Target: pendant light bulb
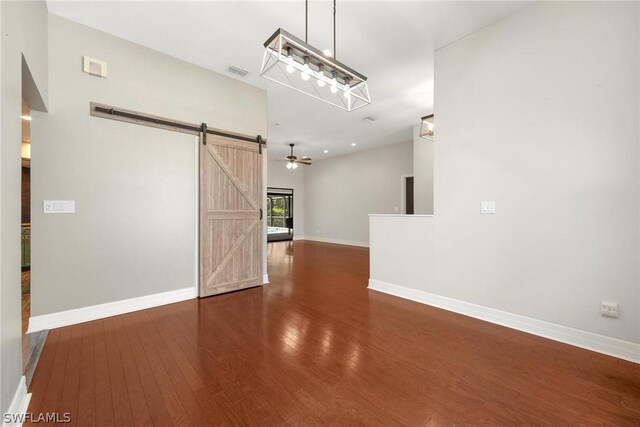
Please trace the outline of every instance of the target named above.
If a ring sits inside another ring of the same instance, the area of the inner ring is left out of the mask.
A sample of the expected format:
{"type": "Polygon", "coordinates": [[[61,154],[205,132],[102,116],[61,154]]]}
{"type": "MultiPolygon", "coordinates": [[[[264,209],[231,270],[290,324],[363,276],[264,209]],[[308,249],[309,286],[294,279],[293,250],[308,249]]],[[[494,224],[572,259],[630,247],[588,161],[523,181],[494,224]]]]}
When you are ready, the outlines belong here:
{"type": "Polygon", "coordinates": [[[326,82],[325,79],[326,77],[324,72],[325,66],[321,63],[318,67],[318,71],[316,74],[316,80],[318,87],[322,87],[326,86],[326,82]]]}
{"type": "Polygon", "coordinates": [[[305,81],[309,80],[311,72],[311,70],[308,64],[308,58],[305,58],[305,63],[303,67],[303,70],[301,74],[302,79],[305,81]]]}
{"type": "Polygon", "coordinates": [[[293,167],[293,163],[289,163],[291,162],[287,163],[286,167],[288,168],[286,169],[292,169],[293,167]]]}
{"type": "Polygon", "coordinates": [[[351,90],[350,83],[350,78],[346,78],[345,81],[345,83],[343,87],[344,92],[343,95],[345,99],[350,100],[351,98],[351,93],[350,88],[351,90]]]}
{"type": "Polygon", "coordinates": [[[334,71],[332,74],[331,84],[330,91],[334,94],[338,92],[338,88],[339,84],[336,77],[337,73],[334,71]]]}
{"type": "Polygon", "coordinates": [[[295,168],[296,170],[298,166],[297,163],[289,163],[291,164],[291,168],[295,170],[295,168]]]}

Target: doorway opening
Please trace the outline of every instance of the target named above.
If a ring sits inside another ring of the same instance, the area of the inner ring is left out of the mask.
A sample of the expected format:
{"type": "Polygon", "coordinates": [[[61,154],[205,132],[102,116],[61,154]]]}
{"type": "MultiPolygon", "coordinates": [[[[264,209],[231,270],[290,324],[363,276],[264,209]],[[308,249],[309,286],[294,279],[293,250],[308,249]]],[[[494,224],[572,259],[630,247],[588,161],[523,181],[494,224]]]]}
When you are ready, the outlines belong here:
{"type": "Polygon", "coordinates": [[[32,234],[34,217],[31,210],[31,186],[33,126],[34,112],[47,112],[46,104],[23,55],[21,74],[21,170],[21,207],[20,211],[21,229],[20,263],[21,267],[21,299],[20,303],[21,317],[22,366],[27,386],[29,385],[39,359],[48,331],[44,330],[29,333],[29,322],[32,316],[32,305],[34,290],[32,273],[33,269],[32,258],[32,234]]]}
{"type": "Polygon", "coordinates": [[[269,187],[267,190],[267,207],[266,211],[267,225],[267,242],[280,241],[288,241],[293,239],[294,232],[293,229],[294,225],[293,200],[293,189],[269,187]]]}
{"type": "Polygon", "coordinates": [[[414,175],[402,175],[402,214],[407,214],[411,215],[414,214],[414,175]]]}
{"type": "Polygon", "coordinates": [[[30,202],[30,177],[31,155],[30,134],[31,112],[27,103],[23,98],[22,103],[21,118],[22,126],[21,149],[21,261],[21,299],[23,347],[23,366],[27,365],[27,340],[25,339],[31,309],[31,279],[30,263],[31,245],[31,225],[30,202]]]}
{"type": "Polygon", "coordinates": [[[23,372],[28,386],[32,377],[47,335],[47,331],[41,331],[33,333],[27,333],[31,314],[32,291],[31,286],[31,227],[32,223],[31,210],[31,109],[27,101],[23,98],[21,112],[22,131],[21,140],[21,251],[20,255],[21,271],[21,284],[22,360],[23,372]]]}

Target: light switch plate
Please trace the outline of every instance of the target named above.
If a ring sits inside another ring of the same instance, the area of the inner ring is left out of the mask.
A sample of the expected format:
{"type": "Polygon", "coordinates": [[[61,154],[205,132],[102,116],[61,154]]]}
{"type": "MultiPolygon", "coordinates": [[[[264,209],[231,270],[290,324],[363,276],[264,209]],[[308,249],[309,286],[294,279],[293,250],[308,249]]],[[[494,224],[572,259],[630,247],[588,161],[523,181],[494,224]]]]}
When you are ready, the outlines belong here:
{"type": "Polygon", "coordinates": [[[601,300],[601,315],[605,317],[614,318],[618,318],[619,314],[619,304],[615,302],[607,301],[603,300],[602,302],[601,300]]]}
{"type": "Polygon", "coordinates": [[[75,200],[43,200],[43,213],[48,214],[74,213],[75,213],[75,200]]]}
{"type": "Polygon", "coordinates": [[[495,214],[496,212],[496,205],[495,201],[481,201],[481,213],[484,214],[495,214]]]}

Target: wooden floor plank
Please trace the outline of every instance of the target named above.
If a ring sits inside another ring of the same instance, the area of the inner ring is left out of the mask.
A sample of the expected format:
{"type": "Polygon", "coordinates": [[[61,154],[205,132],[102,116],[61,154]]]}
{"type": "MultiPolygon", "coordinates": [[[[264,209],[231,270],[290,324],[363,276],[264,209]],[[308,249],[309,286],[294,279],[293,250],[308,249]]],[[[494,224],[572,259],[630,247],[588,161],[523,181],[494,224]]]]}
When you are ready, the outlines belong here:
{"type": "Polygon", "coordinates": [[[134,359],[131,357],[132,351],[128,339],[122,316],[117,316],[112,318],[114,329],[116,333],[117,347],[120,355],[122,368],[128,395],[134,426],[146,426],[152,424],[152,420],[147,402],[134,359]]]}
{"type": "Polygon", "coordinates": [[[114,407],[114,403],[112,399],[112,384],[110,378],[110,372],[107,353],[104,324],[107,320],[101,319],[93,322],[94,351],[95,387],[95,410],[96,425],[105,426],[115,426],[114,407]]]}
{"type": "Polygon", "coordinates": [[[108,318],[104,320],[105,340],[109,373],[109,378],[111,385],[111,397],[113,404],[114,423],[118,426],[129,425],[133,425],[133,415],[131,410],[130,399],[128,392],[118,344],[117,331],[113,318],[108,318]]]}
{"type": "Polygon", "coordinates": [[[80,378],[78,402],[78,409],[76,414],[72,414],[72,418],[77,425],[82,426],[91,426],[96,424],[95,399],[96,394],[95,381],[95,370],[93,328],[93,323],[89,322],[82,325],[81,350],[80,373],[80,378]]]}
{"type": "Polygon", "coordinates": [[[162,321],[150,316],[148,312],[143,312],[138,313],[141,319],[141,331],[146,341],[145,347],[151,348],[158,364],[162,366],[161,374],[165,381],[169,380],[170,384],[184,411],[183,424],[187,419],[194,425],[202,425],[206,424],[206,412],[208,408],[200,408],[200,407],[191,387],[180,366],[170,349],[174,345],[170,342],[167,344],[163,338],[163,332],[166,328],[167,322],[162,321]]]}
{"type": "MultiPolygon", "coordinates": [[[[62,392],[60,399],[60,411],[63,413],[73,414],[77,413],[77,409],[80,383],[80,365],[82,345],[82,325],[75,325],[70,327],[71,333],[69,353],[65,370],[64,382],[62,392]]],[[[71,424],[75,424],[75,420],[71,419],[71,424]]]]}
{"type": "Polygon", "coordinates": [[[63,329],[60,334],[60,339],[57,346],[56,353],[46,390],[44,390],[44,398],[40,410],[45,413],[52,412],[64,412],[61,407],[61,398],[64,384],[65,376],[67,372],[69,351],[71,336],[73,328],[69,327],[63,329]]]}
{"type": "Polygon", "coordinates": [[[460,425],[640,425],[640,365],[628,362],[366,289],[369,269],[367,249],[303,241],[270,243],[268,247],[270,285],[198,300],[193,300],[51,331],[30,388],[33,395],[29,411],[71,411],[75,425],[214,425],[218,426],[279,425],[418,425],[437,426],[460,425]]]}
{"type": "Polygon", "coordinates": [[[46,340],[46,344],[43,349],[40,359],[36,368],[36,372],[41,371],[42,373],[34,377],[30,385],[30,389],[34,389],[44,391],[40,393],[32,395],[30,403],[30,410],[37,414],[42,412],[42,407],[46,394],[45,392],[48,386],[49,381],[54,370],[57,370],[54,364],[58,344],[60,339],[62,329],[55,329],[49,333],[46,340]]]}
{"type": "MultiPolygon", "coordinates": [[[[163,400],[161,392],[154,376],[145,352],[140,343],[137,334],[137,328],[134,313],[123,316],[123,330],[127,338],[127,347],[130,351],[127,356],[134,361],[149,413],[153,424],[156,425],[172,425],[171,418],[163,400]]],[[[137,409],[131,401],[134,414],[137,409]]]]}

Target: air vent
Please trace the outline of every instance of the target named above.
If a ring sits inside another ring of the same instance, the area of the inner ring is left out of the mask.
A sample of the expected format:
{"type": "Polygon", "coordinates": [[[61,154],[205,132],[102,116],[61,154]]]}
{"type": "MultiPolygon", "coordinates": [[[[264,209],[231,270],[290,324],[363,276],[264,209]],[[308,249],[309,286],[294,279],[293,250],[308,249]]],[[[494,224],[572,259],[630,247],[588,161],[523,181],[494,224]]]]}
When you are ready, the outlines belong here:
{"type": "Polygon", "coordinates": [[[375,117],[371,116],[368,116],[362,119],[362,120],[367,123],[371,123],[377,120],[375,117]]]}
{"type": "Polygon", "coordinates": [[[230,66],[229,65],[228,70],[230,73],[238,75],[242,77],[246,76],[249,72],[250,71],[234,66],[230,66]]]}

